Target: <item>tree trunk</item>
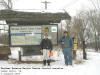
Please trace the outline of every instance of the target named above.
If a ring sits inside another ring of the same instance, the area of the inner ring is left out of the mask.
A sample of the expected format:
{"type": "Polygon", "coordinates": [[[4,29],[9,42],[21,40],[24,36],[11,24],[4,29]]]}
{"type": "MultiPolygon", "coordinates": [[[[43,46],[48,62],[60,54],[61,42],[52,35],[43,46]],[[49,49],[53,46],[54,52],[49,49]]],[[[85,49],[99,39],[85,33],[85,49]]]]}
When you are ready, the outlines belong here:
{"type": "Polygon", "coordinates": [[[98,51],[97,42],[97,37],[95,32],[95,51],[98,51]]]}
{"type": "Polygon", "coordinates": [[[85,59],[86,61],[87,57],[87,56],[85,48],[86,48],[85,41],[83,41],[83,59],[85,59]]]}

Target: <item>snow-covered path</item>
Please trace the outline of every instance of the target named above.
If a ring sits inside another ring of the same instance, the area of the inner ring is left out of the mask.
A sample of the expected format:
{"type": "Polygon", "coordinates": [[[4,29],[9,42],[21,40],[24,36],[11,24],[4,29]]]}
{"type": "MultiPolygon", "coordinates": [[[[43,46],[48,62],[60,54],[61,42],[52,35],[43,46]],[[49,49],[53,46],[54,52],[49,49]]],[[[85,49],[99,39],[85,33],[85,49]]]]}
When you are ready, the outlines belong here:
{"type": "Polygon", "coordinates": [[[75,75],[73,74],[78,75],[100,75],[100,53],[90,52],[88,52],[88,60],[86,60],[83,64],[77,65],[75,65],[75,63],[73,68],[68,67],[67,66],[68,70],[67,72],[71,75],[75,75]]]}
{"type": "MultiPolygon", "coordinates": [[[[61,74],[74,75],[100,75],[100,53],[92,52],[88,52],[88,60],[83,60],[83,63],[81,64],[74,64],[72,68],[72,66],[64,67],[66,66],[62,65],[64,68],[64,70],[60,70],[60,72],[58,69],[58,74],[61,75],[61,74]]],[[[56,61],[56,63],[57,65],[61,65],[59,63],[58,61],[58,64],[57,63],[56,61]]],[[[64,63],[60,61],[62,64],[64,63]]]]}
{"type": "Polygon", "coordinates": [[[21,68],[19,67],[33,68],[31,67],[36,68],[41,68],[39,69],[26,69],[22,70],[21,74],[19,75],[28,75],[30,72],[30,75],[40,75],[41,74],[46,75],[44,74],[48,75],[46,74],[51,75],[53,75],[51,73],[55,74],[55,73],[59,75],[66,75],[64,74],[69,75],[100,75],[100,53],[92,52],[88,52],[88,60],[83,60],[85,61],[81,64],[74,64],[72,68],[72,66],[65,66],[64,63],[63,55],[61,55],[59,59],[61,60],[54,62],[51,63],[52,66],[48,68],[50,69],[41,69],[43,68],[42,64],[10,64],[6,61],[0,61],[0,66],[3,67],[16,67],[19,68],[17,67],[21,68]],[[57,69],[52,69],[54,68],[59,68],[57,69]]]}

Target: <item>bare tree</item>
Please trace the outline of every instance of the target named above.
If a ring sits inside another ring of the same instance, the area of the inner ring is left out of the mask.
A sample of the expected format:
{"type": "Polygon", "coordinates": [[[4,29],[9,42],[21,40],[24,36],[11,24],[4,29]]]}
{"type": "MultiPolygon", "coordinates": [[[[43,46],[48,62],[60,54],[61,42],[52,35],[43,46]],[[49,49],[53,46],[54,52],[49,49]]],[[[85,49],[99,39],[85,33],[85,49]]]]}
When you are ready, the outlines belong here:
{"type": "Polygon", "coordinates": [[[83,58],[86,59],[87,59],[87,56],[85,48],[86,48],[86,43],[88,43],[91,38],[92,34],[91,30],[92,32],[92,28],[90,28],[91,26],[89,19],[89,15],[88,17],[89,13],[86,11],[82,11],[75,17],[74,17],[72,30],[74,30],[74,33],[75,31],[77,38],[78,36],[78,42],[81,48],[83,48],[83,58]]]}
{"type": "Polygon", "coordinates": [[[13,5],[12,0],[1,0],[0,2],[0,6],[1,5],[6,9],[12,9],[12,3],[13,5]]]}

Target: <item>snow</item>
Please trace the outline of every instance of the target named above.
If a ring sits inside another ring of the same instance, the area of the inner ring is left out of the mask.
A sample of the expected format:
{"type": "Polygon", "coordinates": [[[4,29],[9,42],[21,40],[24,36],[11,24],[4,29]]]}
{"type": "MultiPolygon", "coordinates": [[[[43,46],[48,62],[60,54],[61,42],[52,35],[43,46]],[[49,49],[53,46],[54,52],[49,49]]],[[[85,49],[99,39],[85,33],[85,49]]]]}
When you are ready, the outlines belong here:
{"type": "Polygon", "coordinates": [[[64,13],[66,12],[62,9],[61,9],[57,10],[59,9],[53,10],[49,10],[51,9],[46,10],[42,9],[44,10],[40,9],[35,9],[29,10],[25,9],[27,10],[23,9],[24,10],[17,9],[19,10],[15,10],[13,11],[25,12],[34,12],[47,13],[64,13]]]}
{"type": "MultiPolygon", "coordinates": [[[[87,50],[88,60],[83,60],[82,57],[82,53],[81,51],[77,51],[77,60],[80,60],[84,63],[79,64],[75,64],[75,62],[73,66],[65,66],[64,61],[63,55],[62,51],[56,51],[52,52],[54,53],[54,56],[50,58],[56,60],[56,62],[52,62],[51,65],[51,67],[45,66],[47,67],[42,67],[44,66],[40,63],[36,64],[32,63],[27,64],[29,63],[23,63],[17,64],[19,63],[13,63],[15,62],[8,60],[9,61],[4,60],[6,61],[2,60],[0,62],[0,66],[3,67],[11,67],[24,68],[22,67],[27,68],[38,68],[36,69],[23,69],[21,73],[19,74],[22,75],[28,75],[30,72],[30,75],[35,75],[33,74],[37,75],[41,75],[39,74],[46,75],[50,75],[54,74],[61,75],[67,74],[68,75],[100,75],[100,53],[94,52],[90,49],[90,50],[91,51],[87,50]]],[[[41,57],[43,56],[30,56],[27,58],[28,57],[23,57],[24,62],[25,60],[29,61],[28,60],[30,61],[31,60],[29,59],[37,61],[43,58],[41,57]],[[35,59],[36,57],[36,60],[35,59]]],[[[14,52],[15,51],[11,52],[14,53],[14,52]]],[[[16,52],[15,53],[16,55],[16,52]]]]}

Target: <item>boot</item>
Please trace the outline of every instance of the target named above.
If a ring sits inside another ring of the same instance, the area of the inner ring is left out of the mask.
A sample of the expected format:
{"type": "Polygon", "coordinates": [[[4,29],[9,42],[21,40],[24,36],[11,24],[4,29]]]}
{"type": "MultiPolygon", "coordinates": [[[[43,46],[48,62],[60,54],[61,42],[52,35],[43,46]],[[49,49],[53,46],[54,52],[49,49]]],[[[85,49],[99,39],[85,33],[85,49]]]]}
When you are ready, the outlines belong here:
{"type": "Polygon", "coordinates": [[[47,60],[48,66],[50,66],[50,60],[47,60]]]}
{"type": "Polygon", "coordinates": [[[43,65],[46,66],[46,60],[43,60],[43,65]]]}

